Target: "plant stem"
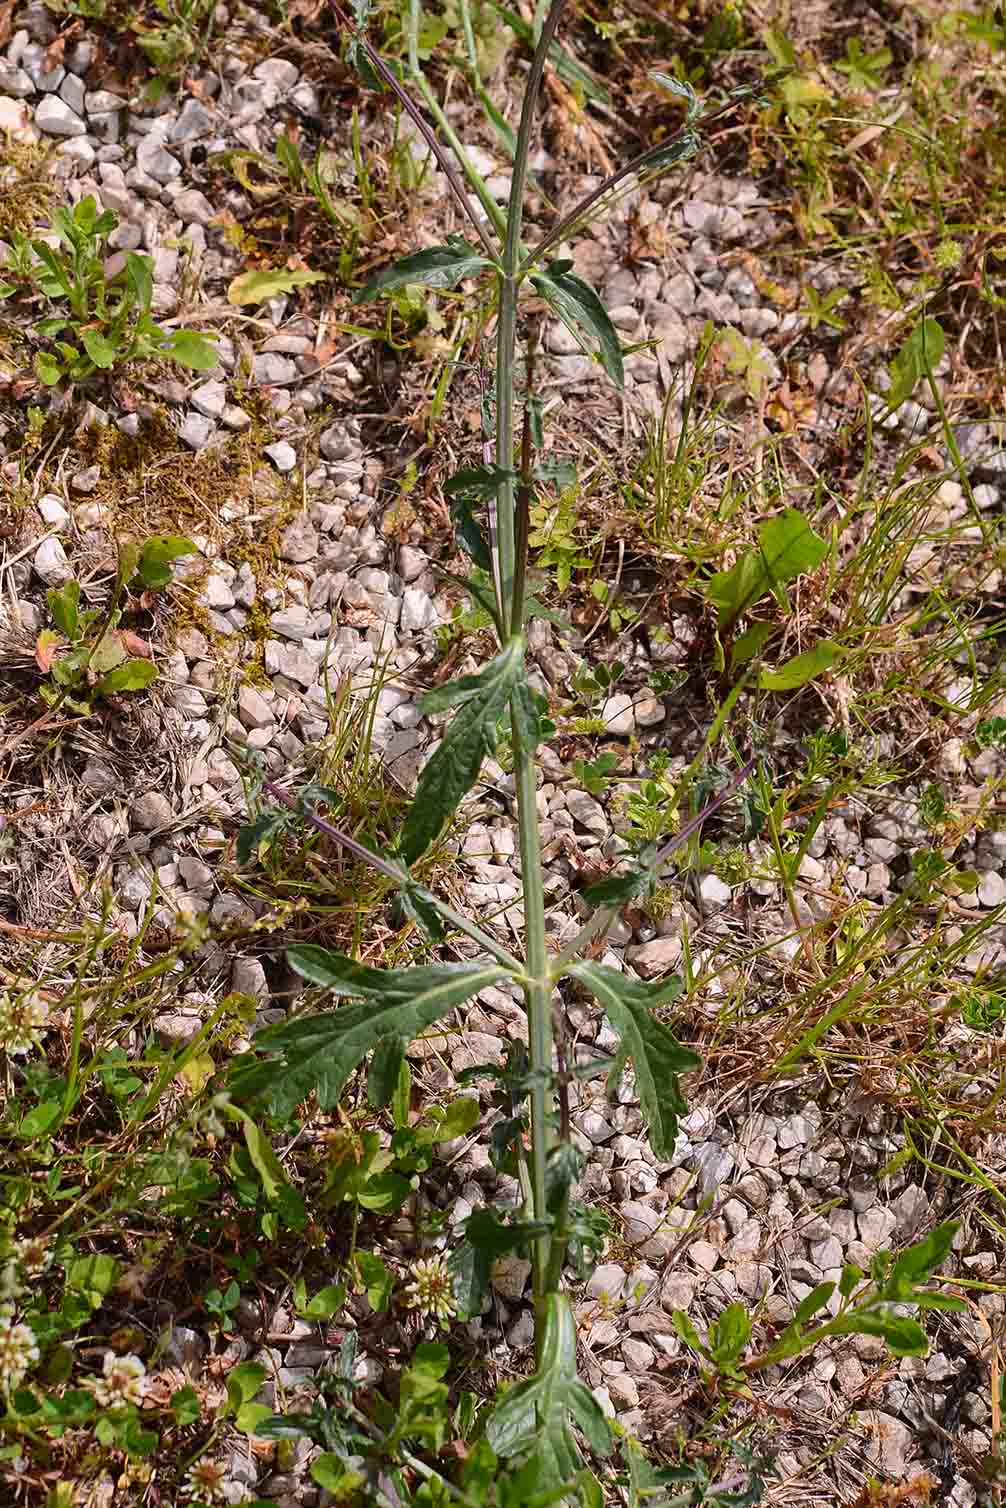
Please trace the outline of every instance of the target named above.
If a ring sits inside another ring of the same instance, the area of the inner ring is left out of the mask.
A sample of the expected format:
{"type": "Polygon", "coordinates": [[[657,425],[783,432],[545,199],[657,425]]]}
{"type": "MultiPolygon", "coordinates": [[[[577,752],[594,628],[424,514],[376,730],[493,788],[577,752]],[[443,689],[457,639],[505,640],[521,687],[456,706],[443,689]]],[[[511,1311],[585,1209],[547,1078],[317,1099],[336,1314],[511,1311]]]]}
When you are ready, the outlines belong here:
{"type": "Polygon", "coordinates": [[[418,53],[419,0],[410,0],[408,32],[408,67],[412,81],[421,94],[427,109],[435,121],[441,134],[451,148],[469,183],[476,195],[488,219],[502,241],[506,232],[506,218],[502,210],[490,194],[483,178],[472,162],[420,68],[418,53]]]}
{"type": "MultiPolygon", "coordinates": [[[[331,838],[355,857],[378,871],[400,889],[408,883],[408,877],[404,872],[315,813],[304,808],[288,793],[271,781],[263,783],[263,790],[289,809],[296,812],[317,829],[331,838]]],[[[425,896],[445,920],[458,930],[480,944],[498,962],[519,975],[523,973],[523,967],[518,959],[501,946],[486,932],[432,892],[425,892],[425,896]]]]}
{"type": "MultiPolygon", "coordinates": [[[[567,0],[554,0],[534,53],[524,94],[514,156],[499,293],[499,310],[497,330],[496,464],[509,474],[497,493],[496,535],[504,632],[508,635],[521,633],[524,622],[512,619],[517,602],[512,598],[519,568],[515,550],[514,423],[514,365],[521,224],[531,133],[547,54],[567,0]]],[[[545,904],[537,810],[534,751],[523,742],[516,704],[511,705],[511,722],[526,935],[526,969],[529,980],[525,987],[532,1086],[530,1097],[531,1143],[531,1183],[534,1219],[547,1220],[546,1168],[551,1136],[550,1126],[552,1058],[551,978],[545,932],[545,904]]],[[[533,1249],[533,1285],[539,1320],[550,1273],[551,1239],[548,1234],[536,1238],[533,1249]]],[[[536,1325],[536,1343],[539,1349],[544,1335],[544,1323],[536,1325]]]]}

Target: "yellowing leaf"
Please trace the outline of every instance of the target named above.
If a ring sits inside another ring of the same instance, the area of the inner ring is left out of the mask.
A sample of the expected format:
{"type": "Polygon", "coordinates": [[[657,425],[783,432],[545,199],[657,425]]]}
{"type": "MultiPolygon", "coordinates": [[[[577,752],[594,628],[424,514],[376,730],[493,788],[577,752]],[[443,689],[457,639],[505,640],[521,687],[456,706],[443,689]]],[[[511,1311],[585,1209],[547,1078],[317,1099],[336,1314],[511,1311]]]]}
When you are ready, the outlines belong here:
{"type": "Polygon", "coordinates": [[[326,274],[305,268],[296,269],[284,268],[260,268],[243,273],[232,280],[227,292],[227,299],[230,304],[237,305],[259,303],[280,294],[289,292],[297,287],[326,280],[326,274]]]}

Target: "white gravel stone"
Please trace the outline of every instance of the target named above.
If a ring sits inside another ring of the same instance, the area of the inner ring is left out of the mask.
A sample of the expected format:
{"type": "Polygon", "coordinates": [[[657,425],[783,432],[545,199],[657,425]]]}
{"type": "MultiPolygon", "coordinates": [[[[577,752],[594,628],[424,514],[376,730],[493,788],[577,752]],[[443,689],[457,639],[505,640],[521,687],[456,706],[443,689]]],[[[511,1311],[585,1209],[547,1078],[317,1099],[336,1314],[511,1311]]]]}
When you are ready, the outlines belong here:
{"type": "Polygon", "coordinates": [[[45,523],[51,527],[62,529],[66,527],[70,520],[70,516],[62,500],[55,494],[47,493],[40,497],[38,503],[38,510],[45,523]]]}
{"type": "Polygon", "coordinates": [[[226,403],[227,388],[223,382],[213,380],[204,383],[191,394],[191,403],[198,412],[206,417],[213,419],[218,418],[223,414],[226,403]]]}
{"type": "Polygon", "coordinates": [[[247,684],[242,686],[238,694],[238,716],[243,726],[250,730],[271,727],[275,720],[273,708],[255,687],[247,684]]]}
{"type": "Polygon", "coordinates": [[[713,873],[706,873],[699,882],[699,889],[704,905],[710,909],[722,909],[730,903],[732,894],[730,886],[713,873]]]}
{"type": "Polygon", "coordinates": [[[314,631],[315,621],[314,615],[301,605],[294,605],[271,614],[270,623],[275,632],[287,639],[299,642],[311,637],[314,631]]]}
{"type": "Polygon", "coordinates": [[[628,736],[635,730],[635,720],[633,699],[628,693],[616,692],[605,701],[601,716],[608,733],[615,736],[628,736]]]}
{"type": "Polygon", "coordinates": [[[1006,899],[1006,880],[1001,873],[994,871],[984,871],[981,875],[978,887],[978,897],[982,905],[986,907],[996,907],[1002,905],[1006,899]]]}
{"type": "Polygon", "coordinates": [[[173,208],[184,224],[208,225],[215,212],[213,207],[200,190],[188,189],[177,195],[173,201],[173,208]]]}
{"type": "Polygon", "coordinates": [[[141,831],[148,832],[164,827],[171,822],[174,814],[171,804],[161,792],[151,791],[140,796],[133,804],[131,814],[133,825],[141,831]]]}
{"type": "Polygon", "coordinates": [[[439,620],[435,605],[428,592],[419,587],[407,587],[403,595],[400,622],[401,630],[406,633],[416,633],[436,626],[439,620]]]}
{"type": "Polygon", "coordinates": [[[264,453],[273,463],[282,475],[293,470],[297,463],[297,456],[293,446],[286,441],[279,441],[264,447],[264,453]]]}
{"type": "Polygon", "coordinates": [[[665,720],[666,710],[663,702],[654,697],[647,695],[637,699],[634,704],[635,721],[639,727],[646,728],[659,725],[665,720]]]}
{"type": "Polygon", "coordinates": [[[214,433],[214,425],[209,417],[196,413],[188,413],[179,427],[179,437],[192,451],[198,451],[205,447],[214,433]]]}
{"type": "Polygon", "coordinates": [[[614,1301],[620,1298],[626,1285],[626,1274],[624,1268],[614,1263],[603,1263],[594,1270],[586,1286],[586,1292],[589,1297],[614,1301]]]}
{"type": "Polygon", "coordinates": [[[626,959],[641,977],[648,980],[660,977],[671,969],[680,961],[682,954],[682,944],[679,936],[657,937],[647,943],[631,947],[626,952],[626,959]]]}
{"type": "Polygon", "coordinates": [[[599,836],[605,836],[609,829],[608,819],[601,805],[585,791],[573,789],[566,794],[566,809],[574,819],[589,831],[599,836]]]}
{"type": "Polygon", "coordinates": [[[35,124],[42,131],[49,135],[60,137],[70,137],[85,136],[87,129],[84,120],[72,110],[66,102],[53,94],[48,94],[40,102],[35,111],[35,124]]]}
{"type": "Polygon", "coordinates": [[[36,573],[47,586],[58,586],[71,579],[73,572],[62,543],[56,536],[43,541],[35,552],[33,559],[33,565],[36,573]]]}
{"type": "Polygon", "coordinates": [[[865,1409],[858,1412],[858,1423],[864,1434],[862,1448],[867,1459],[887,1477],[899,1482],[906,1476],[916,1437],[916,1432],[894,1415],[878,1409],[865,1409]]]}

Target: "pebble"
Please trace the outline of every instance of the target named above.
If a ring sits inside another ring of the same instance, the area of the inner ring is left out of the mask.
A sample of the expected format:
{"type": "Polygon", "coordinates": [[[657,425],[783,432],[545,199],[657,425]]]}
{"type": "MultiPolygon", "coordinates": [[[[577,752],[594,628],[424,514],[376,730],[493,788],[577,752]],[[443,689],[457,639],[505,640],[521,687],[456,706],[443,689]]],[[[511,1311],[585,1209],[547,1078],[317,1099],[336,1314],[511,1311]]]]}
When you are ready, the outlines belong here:
{"type": "Polygon", "coordinates": [[[87,130],[84,120],[63,100],[53,94],[47,94],[39,103],[35,111],[34,120],[39,129],[49,135],[66,138],[84,136],[87,130]]]}
{"type": "Polygon", "coordinates": [[[280,542],[280,555],[282,559],[294,563],[303,563],[316,558],[318,551],[318,533],[306,515],[301,515],[289,524],[282,534],[280,542]]]}
{"type": "Polygon", "coordinates": [[[214,433],[214,426],[211,418],[199,413],[189,413],[185,417],[179,427],[179,438],[194,451],[198,451],[205,447],[214,433]]]}
{"type": "Polygon", "coordinates": [[[150,791],[137,798],[132,805],[132,824],[141,831],[148,832],[162,828],[172,823],[174,816],[174,810],[170,801],[160,792],[150,791]]]}
{"type": "Polygon", "coordinates": [[[33,556],[33,564],[35,572],[47,586],[58,586],[70,580],[74,574],[62,543],[58,537],[52,537],[43,541],[38,547],[33,556]]]}
{"type": "Polygon", "coordinates": [[[634,731],[636,722],[633,699],[629,694],[620,692],[612,694],[605,702],[601,714],[607,732],[614,736],[628,736],[634,731]]]}
{"type": "Polygon", "coordinates": [[[282,475],[293,470],[297,463],[297,455],[292,445],[285,441],[280,441],[264,447],[264,453],[273,463],[282,475]]]}

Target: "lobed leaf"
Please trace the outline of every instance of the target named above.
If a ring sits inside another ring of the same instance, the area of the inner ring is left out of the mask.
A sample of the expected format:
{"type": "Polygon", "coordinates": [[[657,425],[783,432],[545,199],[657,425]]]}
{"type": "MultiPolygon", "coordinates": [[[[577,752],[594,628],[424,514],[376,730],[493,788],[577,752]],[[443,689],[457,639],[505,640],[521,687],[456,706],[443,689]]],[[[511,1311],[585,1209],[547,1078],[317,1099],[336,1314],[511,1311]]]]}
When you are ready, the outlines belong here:
{"type": "Polygon", "coordinates": [[[632,1058],[641,1107],[648,1125],[650,1141],[656,1158],[663,1160],[672,1156],[678,1132],[678,1118],[687,1108],[679,1088],[678,1074],[699,1067],[699,1058],[679,1043],[671,1030],[652,1013],[655,1008],[676,998],[682,987],[677,977],[649,985],[609,967],[584,961],[569,967],[568,973],[586,986],[602,1005],[620,1039],[620,1060],[627,1056],[632,1058]]]}
{"type": "Polygon", "coordinates": [[[611,1430],[595,1398],[576,1375],[576,1328],[567,1296],[552,1292],[544,1298],[542,1325],[543,1331],[538,1368],[533,1376],[509,1389],[494,1408],[486,1426],[486,1437],[497,1454],[509,1458],[525,1456],[539,1465],[542,1488],[557,1488],[570,1482],[582,1465],[571,1427],[571,1419],[580,1428],[594,1453],[604,1457],[611,1449],[611,1430]]]}
{"type": "Polygon", "coordinates": [[[324,1110],[336,1104],[349,1077],[367,1055],[389,1037],[409,1042],[445,1013],[486,987],[507,977],[507,970],[493,963],[430,966],[401,970],[373,970],[344,956],[312,945],[289,948],[286,958],[300,975],[341,995],[362,997],[359,1003],[267,1028],[256,1037],[253,1062],[236,1061],[230,1078],[236,1097],[255,1096],[276,1116],[288,1115],[313,1091],[324,1110]],[[278,1055],[278,1061],[259,1062],[260,1051],[278,1055]]]}
{"type": "Polygon", "coordinates": [[[375,274],[353,297],[354,304],[372,300],[381,294],[412,284],[421,284],[432,288],[452,289],[460,282],[495,264],[460,236],[451,236],[447,243],[429,248],[401,259],[375,274]]]}
{"type": "Polygon", "coordinates": [[[475,675],[464,676],[428,694],[421,703],[424,712],[439,711],[452,706],[459,707],[440,744],[420,773],[415,797],[404,824],[400,849],[405,862],[412,865],[437,837],[450,816],[476,781],[484,758],[496,749],[498,723],[518,685],[526,685],[523,640],[514,636],[484,670],[475,675]]]}

